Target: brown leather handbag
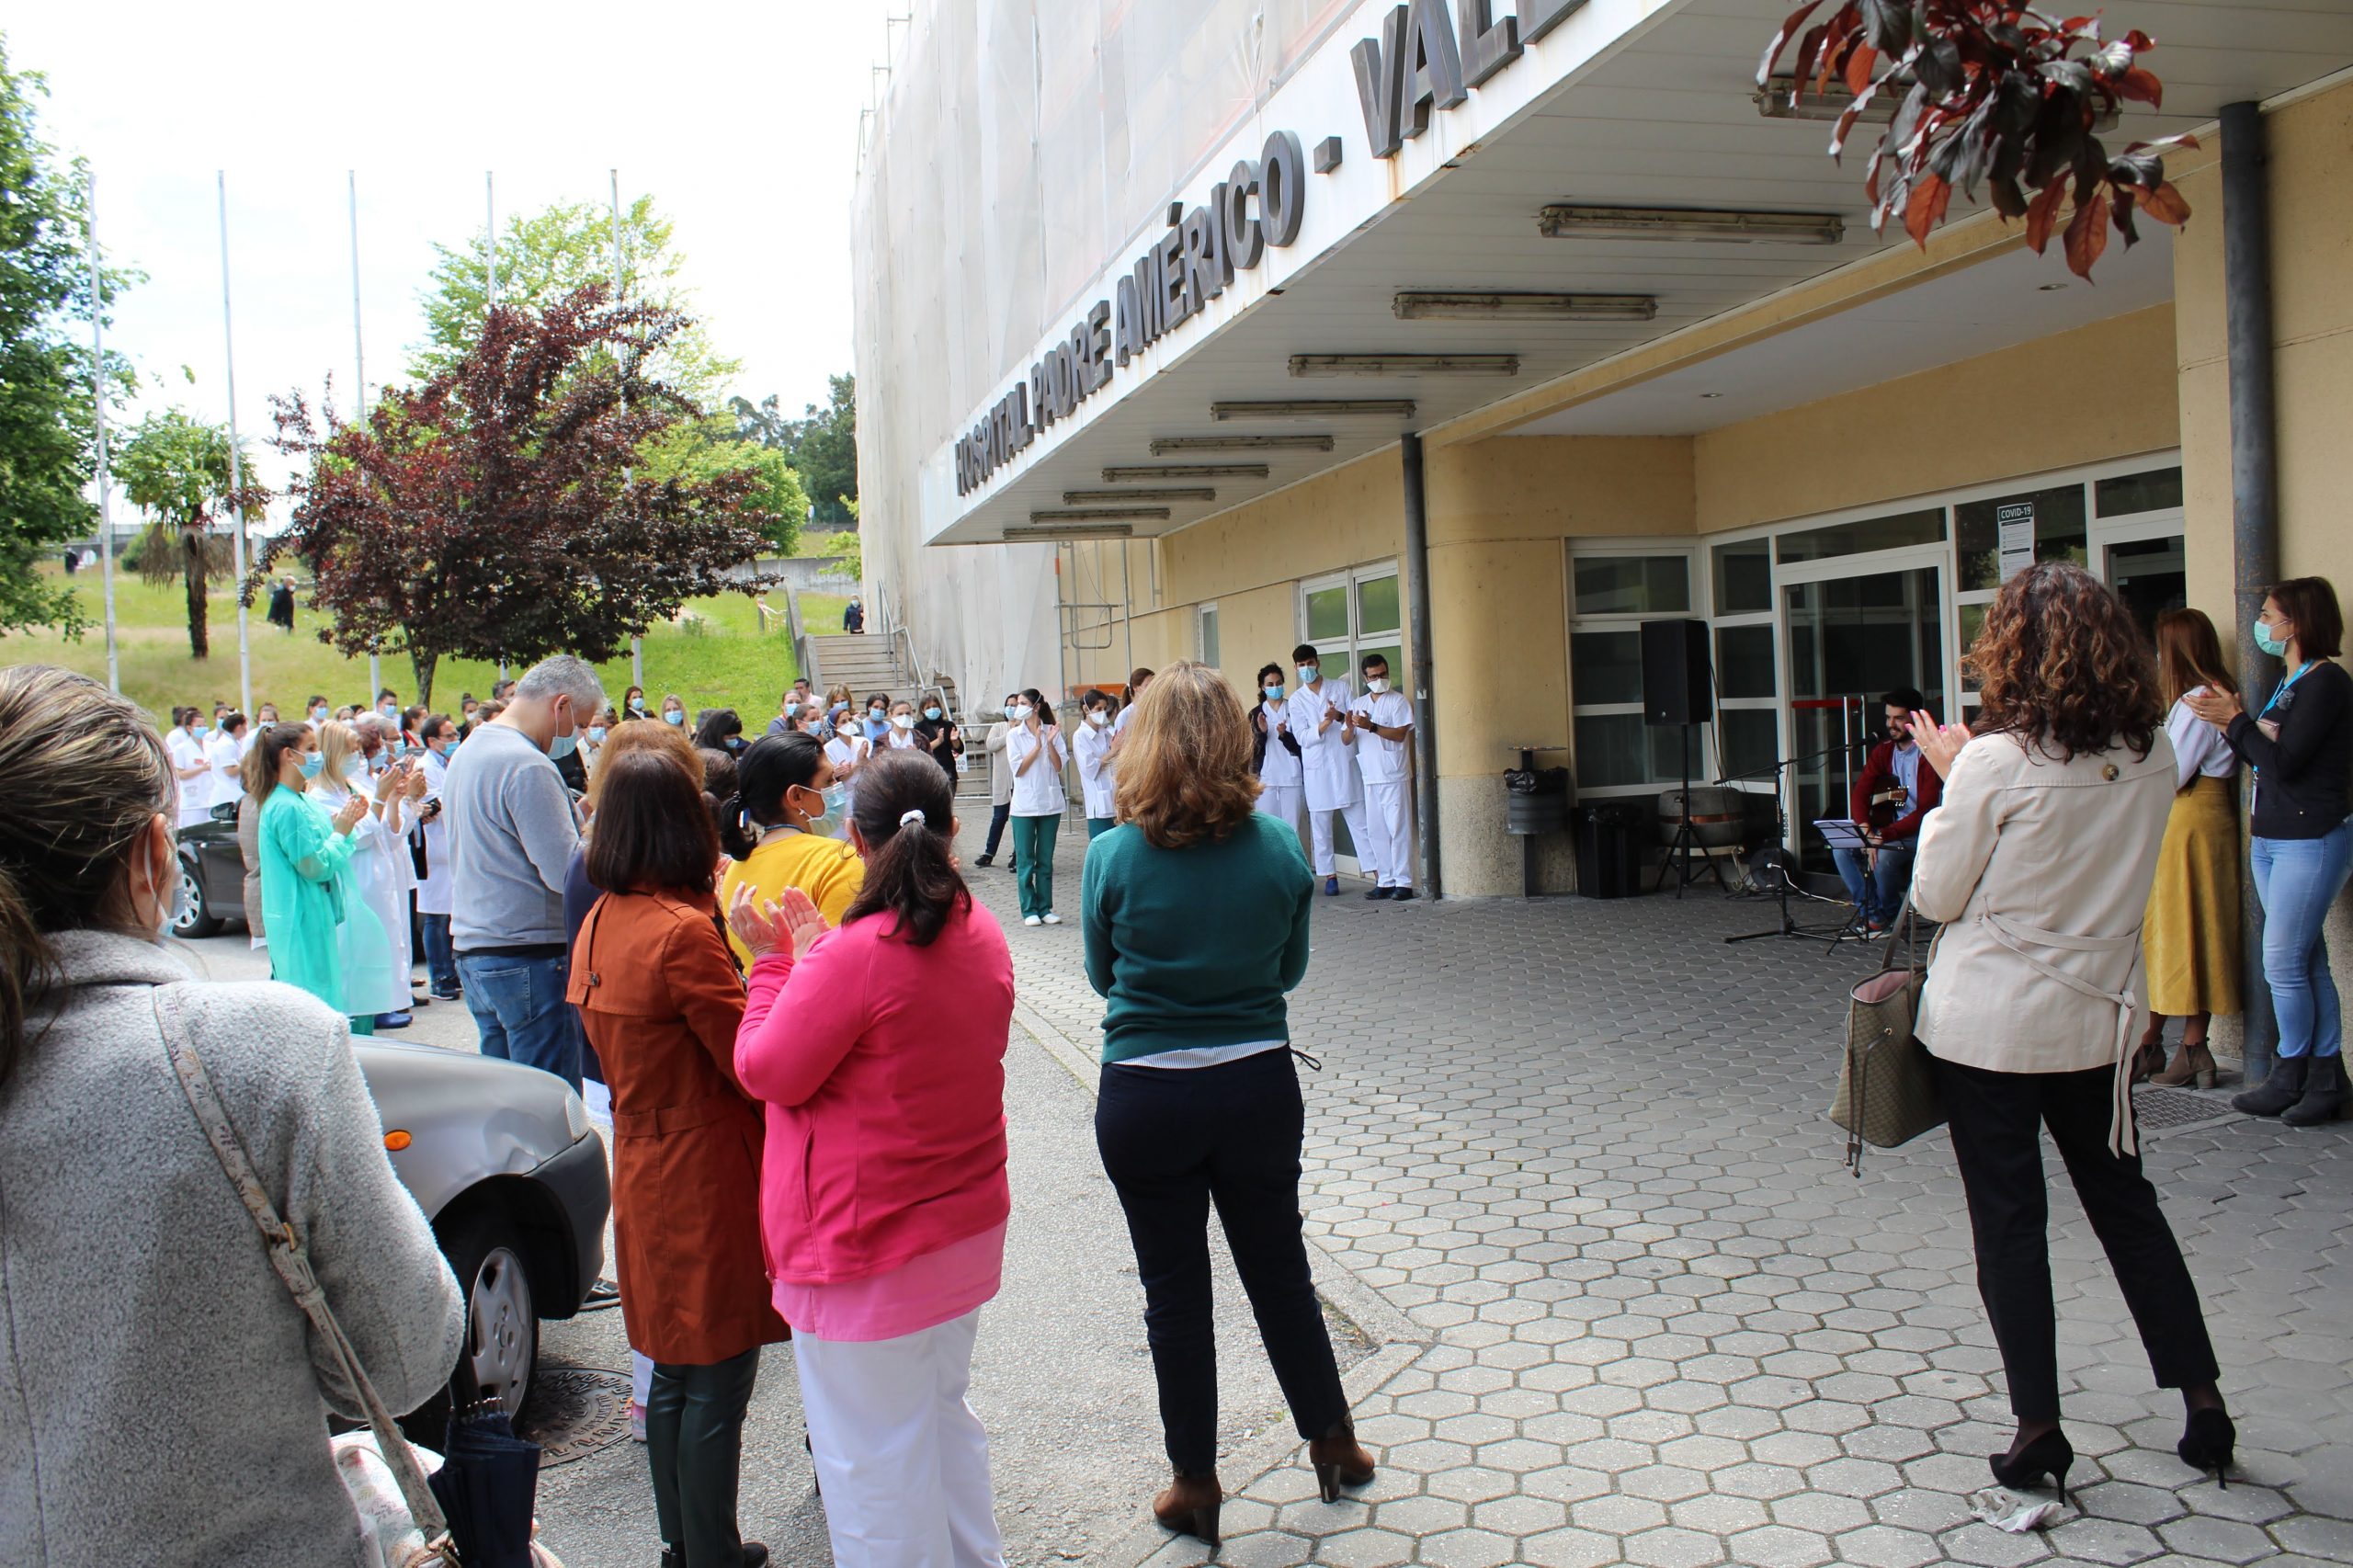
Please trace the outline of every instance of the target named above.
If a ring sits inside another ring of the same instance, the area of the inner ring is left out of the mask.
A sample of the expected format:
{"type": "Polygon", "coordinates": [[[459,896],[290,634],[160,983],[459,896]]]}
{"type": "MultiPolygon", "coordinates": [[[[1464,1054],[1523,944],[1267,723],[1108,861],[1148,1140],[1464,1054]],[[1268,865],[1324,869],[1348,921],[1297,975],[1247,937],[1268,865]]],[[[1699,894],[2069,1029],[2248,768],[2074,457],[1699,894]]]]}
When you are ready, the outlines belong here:
{"type": "Polygon", "coordinates": [[[1864,1145],[1894,1148],[1945,1122],[1931,1057],[1915,1032],[1920,994],[1927,970],[1917,955],[1916,915],[1906,903],[1901,937],[1904,957],[1899,964],[1896,941],[1891,940],[1881,970],[1851,989],[1841,1071],[1830,1112],[1831,1119],[1847,1133],[1846,1164],[1859,1178],[1864,1145]]]}

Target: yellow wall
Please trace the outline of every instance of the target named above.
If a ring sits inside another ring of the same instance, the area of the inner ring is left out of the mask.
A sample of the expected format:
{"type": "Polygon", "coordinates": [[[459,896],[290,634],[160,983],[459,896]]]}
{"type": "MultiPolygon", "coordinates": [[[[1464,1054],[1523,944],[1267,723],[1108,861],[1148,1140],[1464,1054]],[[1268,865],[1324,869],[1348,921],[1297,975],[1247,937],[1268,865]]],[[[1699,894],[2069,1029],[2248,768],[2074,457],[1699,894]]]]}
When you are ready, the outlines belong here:
{"type": "MultiPolygon", "coordinates": [[[[2267,115],[2281,574],[2328,575],[2343,595],[2353,591],[2353,527],[2347,524],[2346,498],[2353,484],[2347,459],[2347,432],[2353,429],[2353,86],[2343,86],[2267,115]]],[[[2231,460],[2221,177],[2211,166],[2178,181],[2195,216],[2175,246],[2178,381],[2193,599],[2230,635],[2234,635],[2231,460]]]]}

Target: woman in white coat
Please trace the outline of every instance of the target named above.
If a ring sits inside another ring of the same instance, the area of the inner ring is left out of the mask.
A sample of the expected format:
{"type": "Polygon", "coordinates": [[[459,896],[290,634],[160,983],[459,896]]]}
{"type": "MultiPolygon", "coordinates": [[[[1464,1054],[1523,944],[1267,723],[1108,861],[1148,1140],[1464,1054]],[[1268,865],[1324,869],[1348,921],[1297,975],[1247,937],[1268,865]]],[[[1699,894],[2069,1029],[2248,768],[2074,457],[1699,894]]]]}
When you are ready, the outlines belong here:
{"type": "Polygon", "coordinates": [[[1302,746],[1290,732],[1284,671],[1270,662],[1258,671],[1259,700],[1251,716],[1261,790],[1256,809],[1277,818],[1301,835],[1302,850],[1312,853],[1301,822],[1303,781],[1302,746]]]}
{"type": "Polygon", "coordinates": [[[2177,771],[2148,647],[2122,600],[2082,568],[2063,561],[2040,562],[2008,580],[1989,610],[1967,662],[1983,685],[1978,732],[1912,715],[1923,756],[1945,780],[1942,801],[1921,829],[1910,897],[1919,915],[1944,924],[1931,953],[1916,1032],[1933,1060],[1972,1225],[1980,1286],[2018,1426],[2009,1451],[1989,1460],[1995,1481],[2015,1488],[2049,1477],[2063,1493],[2075,1451],[2062,1429],[2042,1133],[2047,1129],[2114,1274],[2159,1386],[2182,1392],[2188,1422],[2177,1450],[2188,1465],[2219,1472],[2232,1461],[2235,1434],[2217,1388],[2218,1367],[2193,1281],[2140,1161],[2130,1093],[2130,1066],[2143,982],[2141,931],[2173,801],[2177,771]]]}
{"type": "Polygon", "coordinates": [[[332,722],[321,727],[319,744],[324,761],[320,778],[307,792],[313,804],[333,816],[358,792],[371,795],[369,813],[353,831],[358,843],[350,862],[354,881],[373,920],[346,920],[337,932],[343,942],[347,1004],[354,1017],[373,1016],[377,1028],[402,1028],[412,1023],[409,979],[412,968],[406,895],[415,877],[405,840],[404,806],[422,797],[426,785],[423,774],[408,762],[394,764],[370,782],[356,733],[347,724],[332,722]]]}
{"type": "Polygon", "coordinates": [[[455,1002],[462,997],[450,935],[453,882],[448,829],[441,813],[441,793],[449,765],[460,741],[457,722],[447,715],[428,714],[417,725],[422,755],[418,764],[426,787],[416,809],[426,874],[416,881],[416,903],[429,994],[434,1001],[455,1002]]]}

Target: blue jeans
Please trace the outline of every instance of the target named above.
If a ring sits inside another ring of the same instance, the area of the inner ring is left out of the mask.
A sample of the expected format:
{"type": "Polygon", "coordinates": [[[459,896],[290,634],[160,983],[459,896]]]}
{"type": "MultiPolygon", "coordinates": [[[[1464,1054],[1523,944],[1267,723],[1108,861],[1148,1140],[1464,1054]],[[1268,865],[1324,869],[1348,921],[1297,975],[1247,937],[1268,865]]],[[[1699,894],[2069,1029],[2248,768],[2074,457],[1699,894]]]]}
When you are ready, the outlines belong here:
{"type": "Polygon", "coordinates": [[[1879,851],[1876,869],[1869,872],[1867,886],[1866,858],[1862,852],[1842,847],[1833,849],[1835,862],[1859,915],[1886,924],[1895,921],[1908,886],[1917,841],[1904,840],[1883,845],[1879,851]]]}
{"type": "Polygon", "coordinates": [[[2266,914],[2261,957],[2265,979],[2270,989],[2278,1025],[2277,1056],[2285,1060],[2313,1051],[2322,1057],[2339,1053],[2343,1045],[2339,995],[2330,970],[2322,927],[2327,912],[2347,881],[2348,867],[2353,865],[2353,819],[2317,839],[2252,838],[2251,868],[2257,895],[2266,914]]]}
{"type": "Polygon", "coordinates": [[[481,1054],[537,1067],[561,1077],[576,1092],[583,1078],[578,1030],[565,997],[568,959],[561,953],[539,958],[460,954],[455,959],[468,1007],[479,1028],[481,1054]]]}
{"type": "Polygon", "coordinates": [[[445,997],[455,994],[460,989],[450,934],[451,915],[421,913],[418,917],[431,994],[445,997]]]}

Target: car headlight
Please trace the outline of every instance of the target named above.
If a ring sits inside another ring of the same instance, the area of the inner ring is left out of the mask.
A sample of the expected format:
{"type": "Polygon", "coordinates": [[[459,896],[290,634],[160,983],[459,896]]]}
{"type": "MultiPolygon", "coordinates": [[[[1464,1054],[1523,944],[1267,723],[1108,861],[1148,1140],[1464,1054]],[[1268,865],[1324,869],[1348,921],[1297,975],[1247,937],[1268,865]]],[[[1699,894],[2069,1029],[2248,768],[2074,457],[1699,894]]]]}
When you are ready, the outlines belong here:
{"type": "Polygon", "coordinates": [[[564,1096],[564,1108],[567,1130],[570,1139],[575,1142],[591,1131],[592,1124],[581,1095],[567,1088],[564,1096]]]}

